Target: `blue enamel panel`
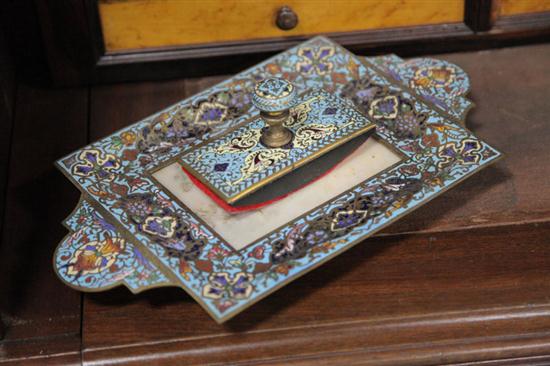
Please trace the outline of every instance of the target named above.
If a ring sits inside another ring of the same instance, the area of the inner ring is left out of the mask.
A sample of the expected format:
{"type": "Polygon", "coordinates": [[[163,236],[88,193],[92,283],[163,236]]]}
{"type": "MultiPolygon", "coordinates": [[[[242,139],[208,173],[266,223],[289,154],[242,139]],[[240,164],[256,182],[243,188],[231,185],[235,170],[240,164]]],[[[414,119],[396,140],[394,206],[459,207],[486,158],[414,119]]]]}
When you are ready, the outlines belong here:
{"type": "Polygon", "coordinates": [[[293,133],[294,137],[292,142],[280,148],[268,148],[259,141],[265,124],[261,118],[257,117],[243,126],[231,132],[182,155],[181,160],[185,167],[205,183],[214,189],[221,197],[227,201],[241,194],[252,187],[259,186],[275,174],[278,174],[297,166],[331,147],[346,141],[350,136],[375,127],[367,118],[339,98],[323,90],[314,90],[303,94],[293,111],[287,126],[293,133]]]}

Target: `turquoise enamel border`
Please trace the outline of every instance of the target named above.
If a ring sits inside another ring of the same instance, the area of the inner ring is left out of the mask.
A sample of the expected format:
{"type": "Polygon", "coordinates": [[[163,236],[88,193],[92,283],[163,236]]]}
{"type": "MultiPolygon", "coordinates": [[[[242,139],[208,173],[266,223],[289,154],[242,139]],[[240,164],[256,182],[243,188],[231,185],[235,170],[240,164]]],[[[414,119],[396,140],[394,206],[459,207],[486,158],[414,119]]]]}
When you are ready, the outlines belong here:
{"type": "Polygon", "coordinates": [[[70,232],[54,253],[54,266],[59,277],[70,286],[83,291],[101,291],[122,284],[136,292],[157,286],[179,286],[195,298],[216,321],[223,322],[272,292],[342,252],[430,200],[500,157],[499,152],[471,134],[460,124],[471,103],[463,97],[469,87],[467,76],[454,65],[431,59],[419,59],[407,66],[395,57],[364,59],[357,57],[325,38],[317,37],[274,57],[219,84],[71,154],[59,160],[56,166],[83,192],[83,200],[65,222],[70,232]],[[289,223],[240,251],[235,251],[188,210],[170,196],[149,177],[148,172],[175,160],[191,147],[248,119],[256,113],[247,96],[255,82],[267,75],[291,79],[300,92],[313,88],[322,88],[349,98],[360,109],[378,121],[377,135],[407,157],[403,161],[289,223]],[[432,73],[428,70],[435,62],[453,70],[448,72],[440,67],[432,73]],[[215,108],[226,109],[225,118],[216,119],[215,108]]]}

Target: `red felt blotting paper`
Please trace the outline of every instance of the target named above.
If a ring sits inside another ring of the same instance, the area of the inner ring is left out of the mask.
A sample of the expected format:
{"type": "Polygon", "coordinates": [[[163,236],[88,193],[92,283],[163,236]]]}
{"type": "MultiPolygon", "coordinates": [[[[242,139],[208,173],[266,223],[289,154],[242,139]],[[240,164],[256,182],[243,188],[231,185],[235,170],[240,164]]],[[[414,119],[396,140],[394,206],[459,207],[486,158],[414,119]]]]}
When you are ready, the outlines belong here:
{"type": "Polygon", "coordinates": [[[314,179],[306,183],[295,190],[282,195],[270,200],[265,201],[260,203],[251,205],[235,206],[230,205],[226,202],[189,172],[185,170],[185,168],[181,167],[184,172],[189,178],[194,185],[195,185],[203,192],[209,197],[220,207],[226,211],[230,213],[239,213],[258,209],[266,206],[278,201],[299,190],[320,179],[328,174],[335,169],[338,164],[335,164],[334,166],[327,170],[322,174],[314,179]]]}

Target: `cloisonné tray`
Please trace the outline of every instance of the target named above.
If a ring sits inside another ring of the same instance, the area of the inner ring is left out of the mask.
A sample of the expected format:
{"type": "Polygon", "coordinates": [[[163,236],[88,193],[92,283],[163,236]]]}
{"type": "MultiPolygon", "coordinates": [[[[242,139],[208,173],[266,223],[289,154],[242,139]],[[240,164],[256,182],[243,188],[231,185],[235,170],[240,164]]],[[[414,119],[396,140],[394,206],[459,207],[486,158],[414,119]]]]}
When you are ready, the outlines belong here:
{"type": "Polygon", "coordinates": [[[361,59],[322,36],[299,45],[198,94],[60,159],[56,165],[82,192],[81,200],[64,223],[69,231],[54,253],[54,267],[62,281],[80,291],[102,291],[122,284],[135,293],[154,287],[175,286],[183,288],[218,322],[225,321],[279,288],[353,246],[498,159],[502,154],[464,128],[463,120],[472,103],[464,97],[469,88],[468,76],[459,68],[446,62],[432,59],[401,60],[396,55],[361,59]],[[245,214],[230,214],[218,207],[188,179],[181,169],[181,157],[205,141],[216,137],[257,115],[250,101],[250,94],[256,82],[268,76],[290,79],[302,94],[312,89],[323,89],[343,98],[376,125],[376,133],[326,176],[275,203],[245,214]]]}

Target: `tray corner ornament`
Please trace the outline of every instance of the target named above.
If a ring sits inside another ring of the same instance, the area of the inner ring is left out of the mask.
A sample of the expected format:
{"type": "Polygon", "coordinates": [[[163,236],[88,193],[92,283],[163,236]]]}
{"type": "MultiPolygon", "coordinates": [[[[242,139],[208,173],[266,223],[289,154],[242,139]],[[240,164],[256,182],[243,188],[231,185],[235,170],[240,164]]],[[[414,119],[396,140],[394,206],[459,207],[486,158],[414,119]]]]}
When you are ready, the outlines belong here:
{"type": "Polygon", "coordinates": [[[54,267],[62,282],[81,291],[100,291],[123,285],[135,293],[154,287],[177,286],[185,290],[218,322],[225,321],[272,292],[363,240],[499,158],[502,154],[464,128],[464,119],[472,103],[465,97],[469,90],[469,80],[464,71],[446,61],[424,58],[405,61],[393,55],[368,58],[358,57],[326,38],[316,37],[269,59],[204,91],[60,159],[55,165],[82,191],[82,199],[64,223],[69,232],[54,252],[54,267]],[[180,201],[154,178],[154,172],[170,164],[179,162],[181,157],[205,141],[239,126],[258,114],[250,96],[257,82],[268,77],[289,79],[301,94],[311,89],[323,89],[344,99],[376,125],[376,137],[401,155],[400,161],[298,216],[241,248],[235,248],[196,212],[180,201]]]}

